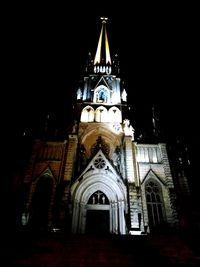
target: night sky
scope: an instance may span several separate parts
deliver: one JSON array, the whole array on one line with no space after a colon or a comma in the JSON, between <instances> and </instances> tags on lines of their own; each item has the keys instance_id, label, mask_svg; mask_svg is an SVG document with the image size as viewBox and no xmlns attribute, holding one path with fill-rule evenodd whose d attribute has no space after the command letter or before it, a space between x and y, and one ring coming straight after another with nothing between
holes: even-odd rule
<instances>
[{"instance_id":1,"label":"night sky","mask_svg":"<svg viewBox=\"0 0 200 267\"><path fill-rule=\"evenodd\" d=\"M131 107L131 120L137 136L146 128L147 116L150 116L152 104L156 106L162 127L164 139L171 140L182 139L191 149L192 158L195 158L196 146L200 145L198 130L198 95L199 84L198 77L199 51L197 7L184 5L158 5L130 4L110 2L109 6L103 2L94 2L90 5L75 3L71 6L51 5L35 5L29 4L25 6L10 6L6 11L5 27L6 67L8 78L5 86L7 106L5 112L8 124L8 131L14 139L24 134L32 136L38 133L45 124L45 118L48 113L52 122L62 131L66 132L72 116L72 102L78 86L78 81L83 78L83 73L89 50L94 57L96 49L101 25L100 16L105 16L109 18L107 26L111 55L118 53L121 67L121 76L128 93L128 100Z\"/></svg>"}]
</instances>

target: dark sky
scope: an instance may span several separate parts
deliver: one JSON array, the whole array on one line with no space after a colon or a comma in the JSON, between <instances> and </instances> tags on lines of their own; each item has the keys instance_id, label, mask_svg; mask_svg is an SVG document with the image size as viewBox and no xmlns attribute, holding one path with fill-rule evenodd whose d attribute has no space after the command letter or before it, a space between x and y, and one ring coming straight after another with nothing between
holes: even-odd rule
<instances>
[{"instance_id":1,"label":"dark sky","mask_svg":"<svg viewBox=\"0 0 200 267\"><path fill-rule=\"evenodd\" d=\"M5 81L1 90L2 96L2 117L5 121L1 127L9 140L6 144L7 154L3 154L8 164L7 172L15 170L20 162L20 158L26 153L27 145L22 148L21 139L25 130L27 137L36 135L45 125L45 117L49 113L51 122L67 136L67 128L72 117L72 101L77 89L78 82L82 77L88 52L95 53L99 36L101 24L99 18L106 15L109 19L107 25L111 54L118 53L121 65L121 79L123 80L128 93L128 99L131 106L131 121L137 137L142 133L150 121L151 109L153 103L159 112L163 135L166 141L174 142L179 138L188 146L192 169L192 179L190 178L193 190L199 199L198 187L199 183L198 173L200 141L199 136L199 98L198 93L199 87L199 20L198 7L187 2L174 4L155 4L133 3L129 1L94 1L90 2L82 1L83 5L76 1L72 3L68 2L63 5L58 3L46 4L23 3L9 4L6 9L2 10L4 14L2 26L3 57L5 58L2 75Z\"/></svg>"},{"instance_id":2,"label":"dark sky","mask_svg":"<svg viewBox=\"0 0 200 267\"><path fill-rule=\"evenodd\" d=\"M159 112L165 135L170 137L179 136L193 145L197 142L199 144L197 127L198 117L198 102L197 91L199 87L198 76L199 51L197 7L180 4L166 5L125 4L125 1L117 3L111 1L109 5L104 1L99 3L95 2L91 4L74 2L71 7L58 5L30 4L23 6L11 6L6 10L5 29L6 36L5 40L6 48L6 69L9 73L6 85L6 91L8 102L7 109L14 135L21 135L25 130L28 134L34 129L43 125L46 114L50 114L51 118L60 122L65 120L67 125L68 119L71 115L72 97L77 89L78 80L81 79L88 52L95 53L101 25L98 17L106 15L109 19L107 25L111 54L119 53L121 67L121 77L127 89L129 101L132 107L131 119L136 121L134 127L144 127L146 114L150 114L151 106L155 103Z\"/></svg>"}]
</instances>

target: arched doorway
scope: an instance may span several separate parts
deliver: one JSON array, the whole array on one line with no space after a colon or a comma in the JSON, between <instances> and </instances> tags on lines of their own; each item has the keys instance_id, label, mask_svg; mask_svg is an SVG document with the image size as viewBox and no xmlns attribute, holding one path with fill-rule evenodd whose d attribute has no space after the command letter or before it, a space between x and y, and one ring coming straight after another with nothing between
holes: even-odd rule
<instances>
[{"instance_id":1,"label":"arched doorway","mask_svg":"<svg viewBox=\"0 0 200 267\"><path fill-rule=\"evenodd\" d=\"M100 174L94 174L84 180L84 179L80 182L77 181L72 187L72 192L71 190L73 206L72 223L72 233L85 233L89 231L95 233L102 232L106 233L125 234L126 232L125 214L126 212L126 190L124 184L119 182L121 180L116 180L116 176L112 175L112 173L106 174L108 175ZM99 223L102 222L102 225Z\"/></svg>"},{"instance_id":2,"label":"arched doorway","mask_svg":"<svg viewBox=\"0 0 200 267\"><path fill-rule=\"evenodd\" d=\"M31 216L31 225L33 229L43 230L47 228L48 224L49 214L50 201L51 201L53 186L53 180L48 176L42 176L38 181L36 185L35 191L33 195L32 201Z\"/></svg>"},{"instance_id":3,"label":"arched doorway","mask_svg":"<svg viewBox=\"0 0 200 267\"><path fill-rule=\"evenodd\" d=\"M110 208L110 204L108 199L106 195L102 192L98 190L90 196L90 197L87 204L86 223L86 228L85 232L87 233L108 234L110 231L110 214L109 212Z\"/></svg>"}]
</instances>

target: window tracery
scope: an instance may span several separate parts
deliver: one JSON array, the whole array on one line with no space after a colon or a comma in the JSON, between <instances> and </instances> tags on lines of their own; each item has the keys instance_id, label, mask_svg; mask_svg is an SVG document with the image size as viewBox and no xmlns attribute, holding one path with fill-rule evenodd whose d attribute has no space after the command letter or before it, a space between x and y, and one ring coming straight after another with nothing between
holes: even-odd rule
<instances>
[{"instance_id":1,"label":"window tracery","mask_svg":"<svg viewBox=\"0 0 200 267\"><path fill-rule=\"evenodd\" d=\"M145 189L147 203L148 215L149 219L149 223L151 227L154 227L163 223L164 219L163 216L163 212L162 193L159 184L154 181L151 180L146 184Z\"/></svg>"},{"instance_id":2,"label":"window tracery","mask_svg":"<svg viewBox=\"0 0 200 267\"><path fill-rule=\"evenodd\" d=\"M94 164L97 169L101 169L105 167L106 163L104 159L102 157L98 157L98 158L94 160Z\"/></svg>"},{"instance_id":3,"label":"window tracery","mask_svg":"<svg viewBox=\"0 0 200 267\"><path fill-rule=\"evenodd\" d=\"M97 191L93 194L90 197L88 201L88 204L97 205L108 205L109 203L109 201L107 197L104 193L99 190Z\"/></svg>"}]
</instances>

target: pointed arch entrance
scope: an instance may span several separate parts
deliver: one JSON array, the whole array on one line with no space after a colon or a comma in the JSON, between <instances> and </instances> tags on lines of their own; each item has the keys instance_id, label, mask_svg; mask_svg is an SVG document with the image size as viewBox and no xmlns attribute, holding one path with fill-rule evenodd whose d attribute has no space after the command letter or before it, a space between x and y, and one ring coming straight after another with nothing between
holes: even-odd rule
<instances>
[{"instance_id":1,"label":"pointed arch entrance","mask_svg":"<svg viewBox=\"0 0 200 267\"><path fill-rule=\"evenodd\" d=\"M110 224L109 226L110 218L110 213L109 215L110 205L109 200L105 194L99 190L90 196L90 197L87 204L86 221L86 225L85 232L88 233L108 234L110 231Z\"/></svg>"},{"instance_id":2,"label":"pointed arch entrance","mask_svg":"<svg viewBox=\"0 0 200 267\"><path fill-rule=\"evenodd\" d=\"M47 176L43 175L45 176L41 176L36 185L35 191L33 195L32 202L32 214L31 223L33 228L36 229L45 229L48 227L49 219L49 211L51 200L53 189L53 180L51 177Z\"/></svg>"},{"instance_id":3,"label":"pointed arch entrance","mask_svg":"<svg viewBox=\"0 0 200 267\"><path fill-rule=\"evenodd\" d=\"M55 197L56 187L56 181L53 175L51 170L47 167L40 175L33 180L30 186L29 191L28 198L25 211L22 215L22 224L30 226L30 228L37 230L45 230L49 228L52 224L53 214L53 205Z\"/></svg>"},{"instance_id":4,"label":"pointed arch entrance","mask_svg":"<svg viewBox=\"0 0 200 267\"><path fill-rule=\"evenodd\" d=\"M72 187L73 214L72 219L72 233L85 233L89 231L97 233L105 233L126 234L126 225L125 221L126 205L126 193L125 186L114 178L115 177L111 174L100 173L91 175L85 179L80 182L75 183Z\"/></svg>"}]
</instances>

